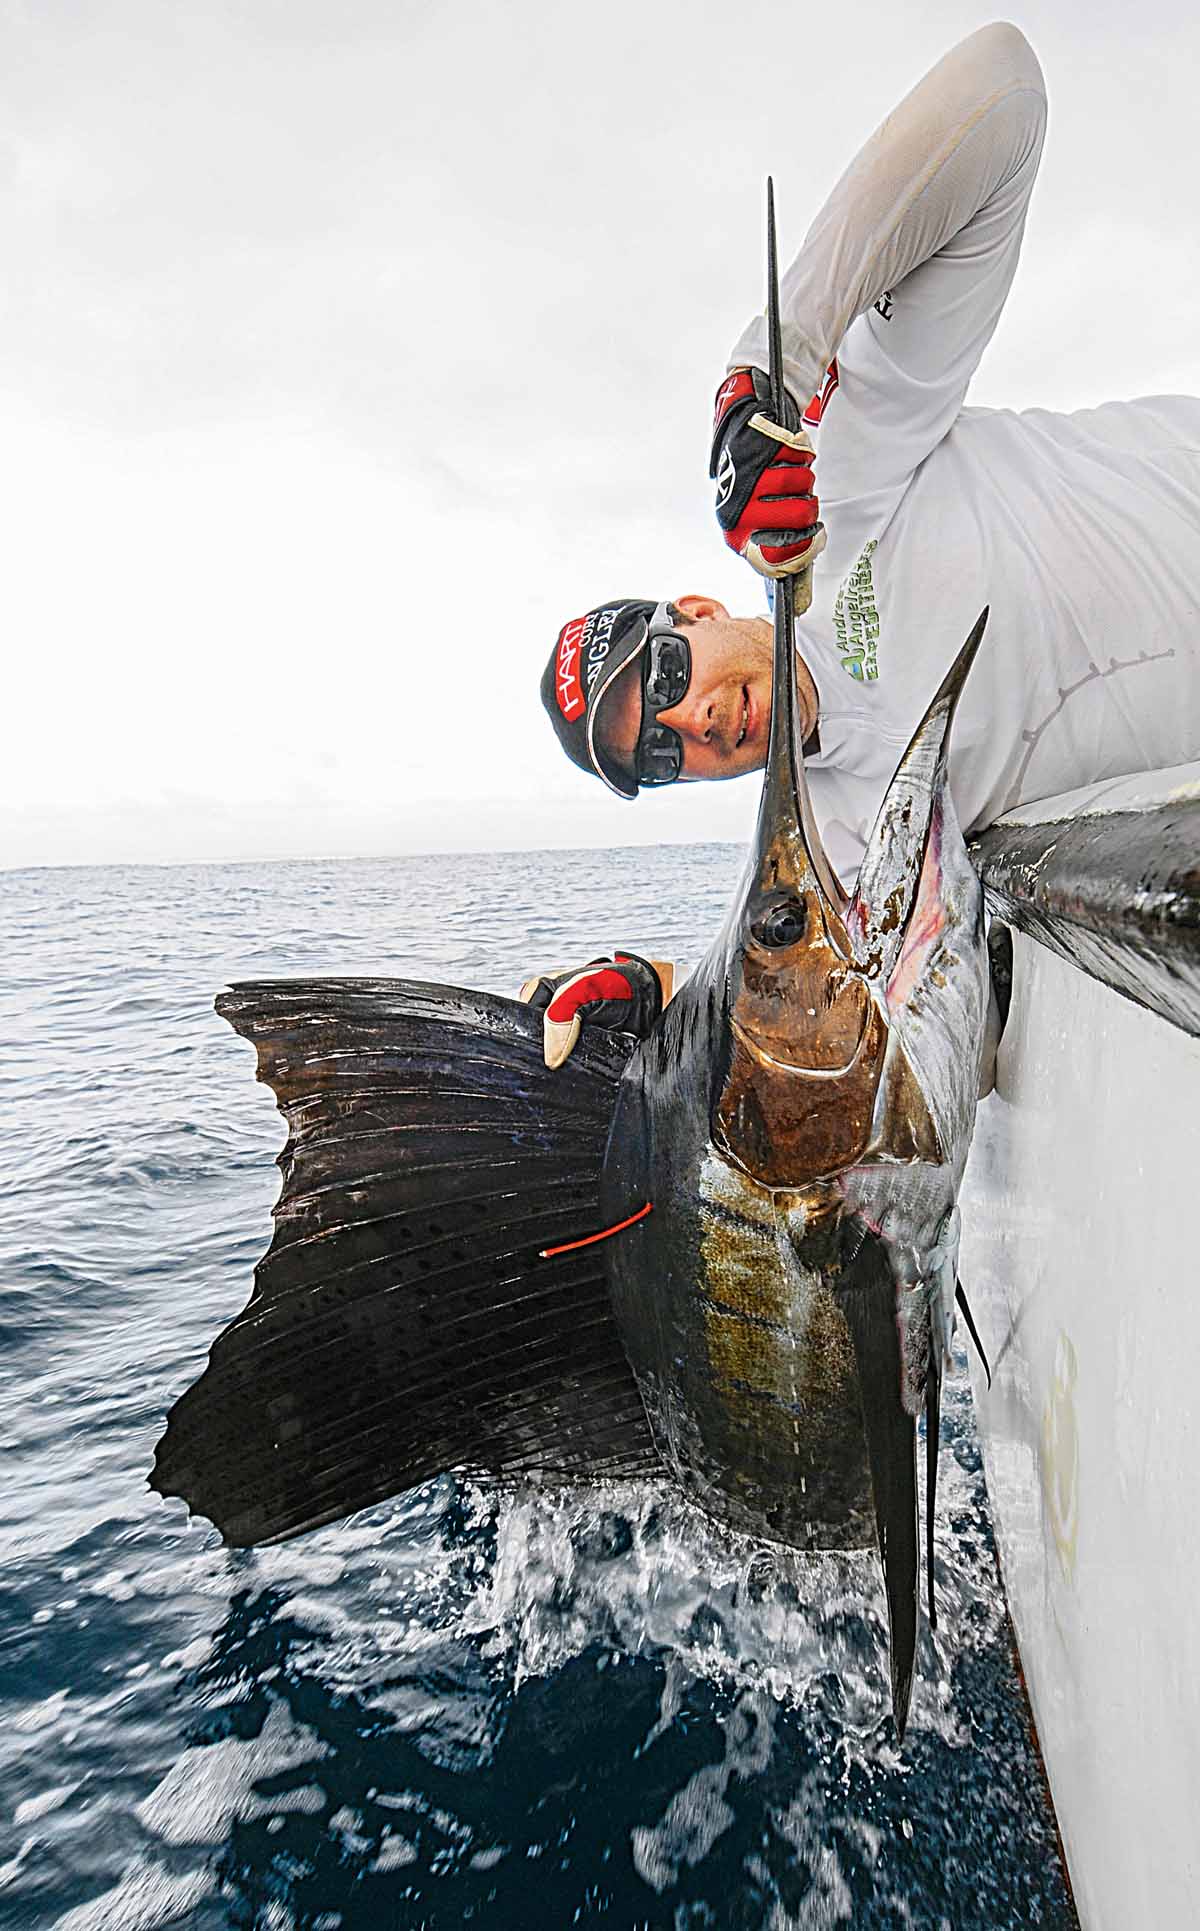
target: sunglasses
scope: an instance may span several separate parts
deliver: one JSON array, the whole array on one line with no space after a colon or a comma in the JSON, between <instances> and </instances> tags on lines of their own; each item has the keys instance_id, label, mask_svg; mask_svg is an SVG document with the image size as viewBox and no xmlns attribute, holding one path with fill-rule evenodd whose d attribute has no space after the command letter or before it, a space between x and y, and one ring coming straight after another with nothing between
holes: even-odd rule
<instances>
[{"instance_id":1,"label":"sunglasses","mask_svg":"<svg viewBox=\"0 0 1200 1931\"><path fill-rule=\"evenodd\" d=\"M657 714L678 704L686 693L691 677L691 654L688 640L670 626L667 603L660 603L651 618L642 659L642 719L633 759L634 776L640 786L661 786L677 780L683 767L684 747L678 732L660 722Z\"/></svg>"}]
</instances>

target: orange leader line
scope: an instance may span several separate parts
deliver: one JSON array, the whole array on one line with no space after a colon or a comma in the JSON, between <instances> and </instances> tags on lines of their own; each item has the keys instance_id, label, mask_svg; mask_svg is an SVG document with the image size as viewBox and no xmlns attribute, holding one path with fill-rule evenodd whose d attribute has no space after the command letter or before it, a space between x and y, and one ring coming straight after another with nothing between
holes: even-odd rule
<instances>
[{"instance_id":1,"label":"orange leader line","mask_svg":"<svg viewBox=\"0 0 1200 1931\"><path fill-rule=\"evenodd\" d=\"M621 1222L600 1232L545 1250L540 1250L539 1258L548 1258L602 1241L620 1232L646 1217L652 1210L652 1203L647 1202L635 1213Z\"/></svg>"}]
</instances>

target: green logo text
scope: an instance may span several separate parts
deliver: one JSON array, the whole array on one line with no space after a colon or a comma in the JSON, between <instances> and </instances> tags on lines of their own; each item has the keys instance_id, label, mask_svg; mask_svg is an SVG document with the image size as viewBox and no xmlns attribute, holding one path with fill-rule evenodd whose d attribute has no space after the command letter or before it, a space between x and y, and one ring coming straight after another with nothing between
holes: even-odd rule
<instances>
[{"instance_id":1,"label":"green logo text","mask_svg":"<svg viewBox=\"0 0 1200 1931\"><path fill-rule=\"evenodd\" d=\"M840 585L835 602L833 620L843 669L859 681L874 681L878 678L877 649L879 634L879 622L870 562L878 540L872 539L866 545L853 569Z\"/></svg>"}]
</instances>

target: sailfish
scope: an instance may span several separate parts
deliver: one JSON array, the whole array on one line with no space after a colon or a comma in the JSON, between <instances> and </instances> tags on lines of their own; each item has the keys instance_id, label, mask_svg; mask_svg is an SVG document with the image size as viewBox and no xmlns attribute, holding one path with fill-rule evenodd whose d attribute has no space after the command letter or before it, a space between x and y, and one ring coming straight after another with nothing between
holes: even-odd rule
<instances>
[{"instance_id":1,"label":"sailfish","mask_svg":"<svg viewBox=\"0 0 1200 1931\"><path fill-rule=\"evenodd\" d=\"M235 984L216 1008L250 1042L289 1127L274 1234L247 1306L215 1341L206 1370L172 1407L150 1479L241 1545L285 1539L454 1470L505 1484L668 1475L709 1514L752 1538L807 1551L878 1547L887 1599L893 1717L902 1738L910 1702L919 1619L918 1418L926 1417L929 1606L940 1392L958 1301L958 1193L972 1133L989 994L982 900L948 790L947 754L955 708L985 628L984 611L924 714L884 796L853 894L847 894L825 852L805 785L790 584L776 589L771 723L762 797L745 872L720 933L643 1041L586 1031L565 1067L545 1067L540 1017L514 999L407 980L296 980Z\"/></svg>"}]
</instances>

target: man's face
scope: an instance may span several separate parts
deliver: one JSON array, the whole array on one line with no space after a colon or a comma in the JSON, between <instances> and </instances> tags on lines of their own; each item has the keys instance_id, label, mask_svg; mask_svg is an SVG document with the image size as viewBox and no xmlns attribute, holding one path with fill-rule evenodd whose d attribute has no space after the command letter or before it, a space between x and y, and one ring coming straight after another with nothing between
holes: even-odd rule
<instances>
[{"instance_id":1,"label":"man's face","mask_svg":"<svg viewBox=\"0 0 1200 1931\"><path fill-rule=\"evenodd\" d=\"M682 780L709 780L735 777L764 766L769 733L772 668L771 625L763 619L732 619L722 605L706 598L679 598L678 607L689 620L682 628L691 649L692 669L688 689L678 704L657 714L660 722L678 732L684 748ZM638 657L617 676L601 707L597 732L605 748L632 773L634 751L642 719L642 656Z\"/></svg>"}]
</instances>

